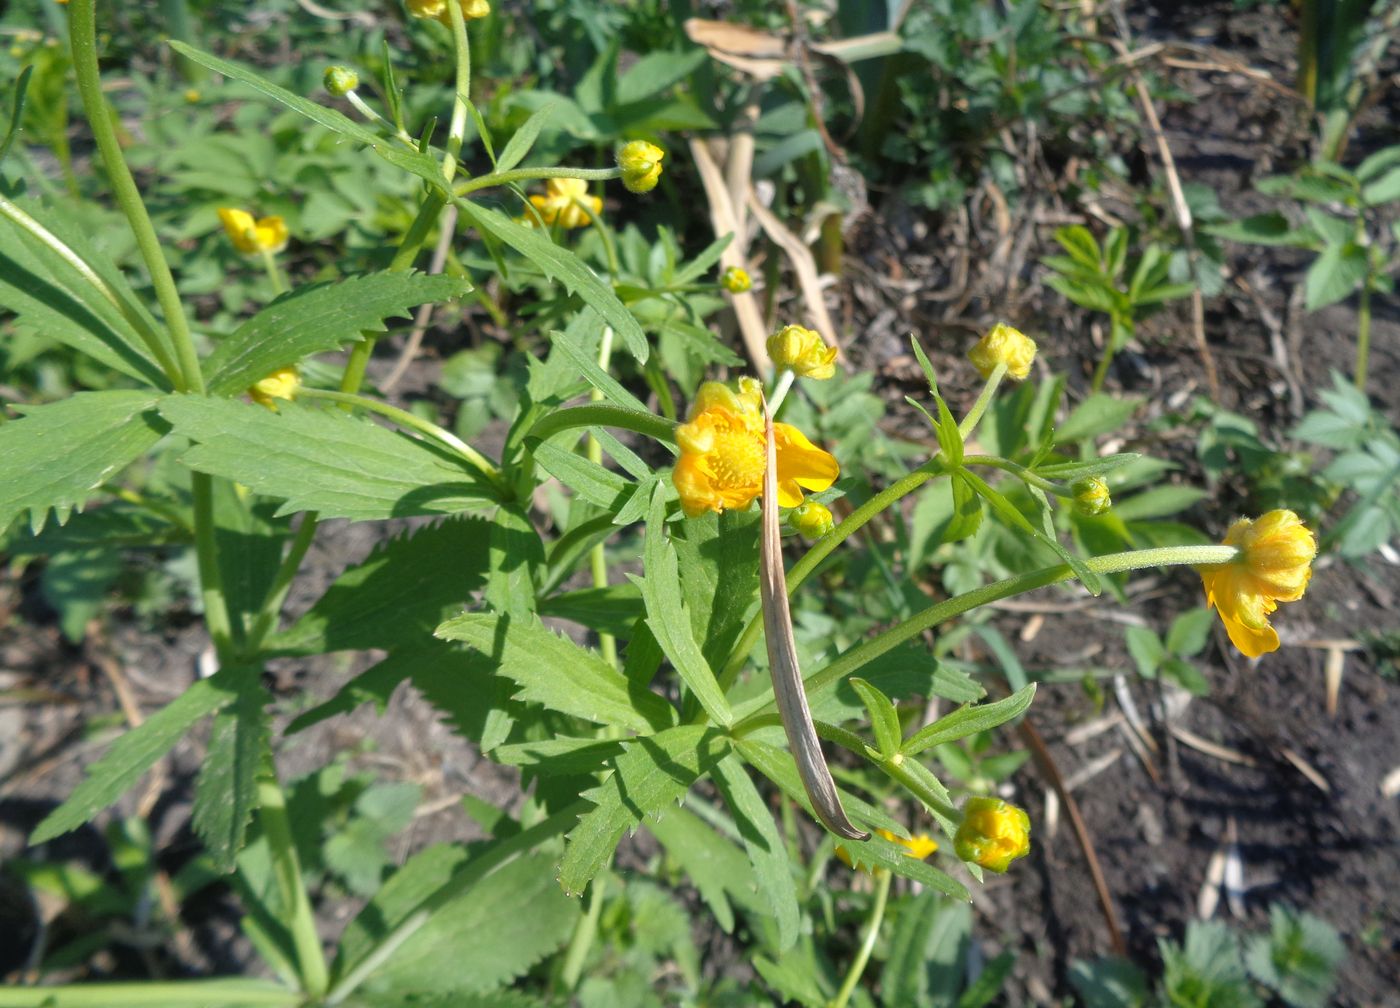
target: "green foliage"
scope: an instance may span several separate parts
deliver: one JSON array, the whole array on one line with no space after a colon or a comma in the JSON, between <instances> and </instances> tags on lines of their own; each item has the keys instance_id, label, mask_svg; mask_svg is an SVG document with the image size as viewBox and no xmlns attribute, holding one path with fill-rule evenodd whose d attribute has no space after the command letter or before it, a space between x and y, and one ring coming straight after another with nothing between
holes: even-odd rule
<instances>
[{"instance_id":1,"label":"green foliage","mask_svg":"<svg viewBox=\"0 0 1400 1008\"><path fill-rule=\"evenodd\" d=\"M1209 693L1209 683L1190 660L1204 650L1215 621L1214 614L1207 608L1196 608L1181 614L1173 620L1164 639L1147 626L1130 626L1125 631L1125 642L1140 675L1146 678L1156 678L1158 674L1197 695Z\"/></svg>"}]
</instances>

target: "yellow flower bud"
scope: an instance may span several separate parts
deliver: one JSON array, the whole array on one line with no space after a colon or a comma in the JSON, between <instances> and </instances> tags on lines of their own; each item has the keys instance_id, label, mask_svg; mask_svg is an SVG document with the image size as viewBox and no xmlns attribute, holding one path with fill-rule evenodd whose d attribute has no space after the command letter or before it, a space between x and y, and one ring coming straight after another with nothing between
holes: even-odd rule
<instances>
[{"instance_id":1,"label":"yellow flower bud","mask_svg":"<svg viewBox=\"0 0 1400 1008\"><path fill-rule=\"evenodd\" d=\"M1037 349L1035 342L1010 326L999 323L978 342L967 355L984 379L988 378L999 364L1006 364L1006 374L1019 381L1027 377Z\"/></svg>"},{"instance_id":2,"label":"yellow flower bud","mask_svg":"<svg viewBox=\"0 0 1400 1008\"><path fill-rule=\"evenodd\" d=\"M447 25L451 25L451 17L448 5L449 0L407 0L408 11L413 16L419 18L433 18ZM483 18L490 14L491 10L489 0L456 0L462 13L463 19L467 21Z\"/></svg>"},{"instance_id":3,"label":"yellow flower bud","mask_svg":"<svg viewBox=\"0 0 1400 1008\"><path fill-rule=\"evenodd\" d=\"M357 89L359 84L358 74L351 68L340 65L333 65L326 68L323 75L323 84L326 91L335 97L343 97L348 93Z\"/></svg>"},{"instance_id":4,"label":"yellow flower bud","mask_svg":"<svg viewBox=\"0 0 1400 1008\"><path fill-rule=\"evenodd\" d=\"M1100 477L1090 477L1074 483L1071 488L1074 495L1074 506L1079 513L1088 516L1095 516L1103 514L1111 508L1112 504L1109 488L1105 480Z\"/></svg>"},{"instance_id":5,"label":"yellow flower bud","mask_svg":"<svg viewBox=\"0 0 1400 1008\"><path fill-rule=\"evenodd\" d=\"M723 271L719 281L722 288L733 295L749 291L752 287L751 278L745 269L735 266L730 266Z\"/></svg>"},{"instance_id":6,"label":"yellow flower bud","mask_svg":"<svg viewBox=\"0 0 1400 1008\"><path fill-rule=\"evenodd\" d=\"M813 501L806 501L791 512L789 521L800 534L809 539L817 539L833 529L835 524L831 511L823 504Z\"/></svg>"},{"instance_id":7,"label":"yellow flower bud","mask_svg":"<svg viewBox=\"0 0 1400 1008\"><path fill-rule=\"evenodd\" d=\"M1278 601L1294 601L1302 597L1311 576L1311 562L1318 552L1315 538L1292 510L1273 510L1257 520L1241 518L1230 527L1222 543L1241 550L1235 560L1223 564L1199 568L1207 596L1207 605L1217 609L1232 643L1244 654L1252 659L1277 649L1281 641L1267 618L1276 610Z\"/></svg>"},{"instance_id":8,"label":"yellow flower bud","mask_svg":"<svg viewBox=\"0 0 1400 1008\"><path fill-rule=\"evenodd\" d=\"M632 193L645 193L655 188L661 175L664 150L648 142L639 140L627 143L620 150L617 156L617 162L622 171L622 180L625 187Z\"/></svg>"},{"instance_id":9,"label":"yellow flower bud","mask_svg":"<svg viewBox=\"0 0 1400 1008\"><path fill-rule=\"evenodd\" d=\"M838 349L826 345L818 333L800 326L790 325L767 339L767 351L778 369L790 369L800 376L818 380L830 379L835 373L834 363Z\"/></svg>"},{"instance_id":10,"label":"yellow flower bud","mask_svg":"<svg viewBox=\"0 0 1400 1008\"><path fill-rule=\"evenodd\" d=\"M257 403L276 411L275 399L293 400L301 385L298 369L294 366L287 366L277 370L252 385L248 390L249 396Z\"/></svg>"},{"instance_id":11,"label":"yellow flower bud","mask_svg":"<svg viewBox=\"0 0 1400 1008\"><path fill-rule=\"evenodd\" d=\"M241 253L247 255L257 255L264 251L280 252L287 246L288 232L283 217L275 215L255 220L251 214L243 210L228 208L219 208L218 213L227 234L235 248Z\"/></svg>"},{"instance_id":12,"label":"yellow flower bud","mask_svg":"<svg viewBox=\"0 0 1400 1008\"><path fill-rule=\"evenodd\" d=\"M988 797L972 797L964 804L963 817L954 837L955 852L960 859L975 863L988 870L1000 873L1005 872L1012 861L1026 855L1030 849L1030 820L1025 811L998 798Z\"/></svg>"}]
</instances>

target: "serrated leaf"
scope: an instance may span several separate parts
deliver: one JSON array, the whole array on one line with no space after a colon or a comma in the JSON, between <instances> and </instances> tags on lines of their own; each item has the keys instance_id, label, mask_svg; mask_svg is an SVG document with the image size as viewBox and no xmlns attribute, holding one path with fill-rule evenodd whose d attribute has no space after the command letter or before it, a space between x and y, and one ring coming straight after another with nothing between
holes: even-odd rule
<instances>
[{"instance_id":1,"label":"serrated leaf","mask_svg":"<svg viewBox=\"0 0 1400 1008\"><path fill-rule=\"evenodd\" d=\"M607 285L571 252L556 245L537 230L517 223L497 211L460 199L454 202L463 217L480 230L509 245L551 277L560 280L569 291L583 299L622 340L629 353L640 363L646 363L649 351L645 334L637 321Z\"/></svg>"},{"instance_id":2,"label":"serrated leaf","mask_svg":"<svg viewBox=\"0 0 1400 1008\"><path fill-rule=\"evenodd\" d=\"M418 528L378 545L364 561L345 570L314 605L293 626L269 639L266 650L275 654L306 655L346 650L420 648L428 645L437 626L461 607L486 581L489 523L478 517L458 517Z\"/></svg>"},{"instance_id":3,"label":"serrated leaf","mask_svg":"<svg viewBox=\"0 0 1400 1008\"><path fill-rule=\"evenodd\" d=\"M367 991L439 995L493 991L517 977L566 942L581 911L578 903L562 894L551 877L549 854L537 853L514 860L444 903L365 981Z\"/></svg>"},{"instance_id":4,"label":"serrated leaf","mask_svg":"<svg viewBox=\"0 0 1400 1008\"><path fill-rule=\"evenodd\" d=\"M359 339L362 331L383 331L388 317L408 316L408 310L418 305L460 297L472 288L467 281L455 277L404 272L386 272L299 288L274 300L222 341L204 364L211 395L235 395L281 367L297 363L310 355L335 350Z\"/></svg>"},{"instance_id":5,"label":"serrated leaf","mask_svg":"<svg viewBox=\"0 0 1400 1008\"><path fill-rule=\"evenodd\" d=\"M538 573L545 563L544 547L539 535L527 515L518 505L508 504L499 508L490 526L488 572L485 599L497 613L518 619L527 618L535 612Z\"/></svg>"},{"instance_id":6,"label":"serrated leaf","mask_svg":"<svg viewBox=\"0 0 1400 1008\"><path fill-rule=\"evenodd\" d=\"M196 722L233 702L239 694L238 679L251 673L248 668L228 668L207 679L197 680L176 699L119 738L101 759L88 768L87 774L64 802L41 822L30 837L30 844L42 843L75 829L94 818L99 811L118 800L154 763L168 752Z\"/></svg>"},{"instance_id":7,"label":"serrated leaf","mask_svg":"<svg viewBox=\"0 0 1400 1008\"><path fill-rule=\"evenodd\" d=\"M677 554L664 532L665 496L663 487L658 486L652 498L651 512L646 527L644 551L645 577L630 576L640 589L647 614L646 623L662 650L693 695L714 722L727 726L732 719L732 713L713 671L703 655L692 631L692 622L682 598Z\"/></svg>"},{"instance_id":8,"label":"serrated leaf","mask_svg":"<svg viewBox=\"0 0 1400 1008\"><path fill-rule=\"evenodd\" d=\"M160 400L161 415L195 443L180 459L193 469L236 480L254 492L283 500L279 515L304 510L319 511L322 516L369 520L418 515L442 515L480 508L495 499L496 491L445 451L337 409L320 409L282 402L277 413L251 403L179 394Z\"/></svg>"},{"instance_id":9,"label":"serrated leaf","mask_svg":"<svg viewBox=\"0 0 1400 1008\"><path fill-rule=\"evenodd\" d=\"M181 42L172 40L168 44L181 55L226 77L243 82L258 92L276 101L333 132L367 146L386 161L417 176L439 190L445 190L446 182L439 162L427 153L406 148L397 141L386 138L335 110L323 107L277 85L251 70L201 51Z\"/></svg>"},{"instance_id":10,"label":"serrated leaf","mask_svg":"<svg viewBox=\"0 0 1400 1008\"><path fill-rule=\"evenodd\" d=\"M778 926L778 951L786 951L797 941L801 915L793 866L784 838L767 805L750 778L741 759L730 752L717 765L713 778L729 807L750 860L759 891Z\"/></svg>"},{"instance_id":11,"label":"serrated leaf","mask_svg":"<svg viewBox=\"0 0 1400 1008\"><path fill-rule=\"evenodd\" d=\"M56 340L114 370L158 389L169 389L170 382L139 334L131 318L136 318L149 333L161 331L123 275L90 241L82 228L65 217L61 206L46 207L33 200L14 200L14 207L54 234L97 274L122 305L120 309L98 291L69 261L0 214L0 305L18 314L17 326Z\"/></svg>"},{"instance_id":12,"label":"serrated leaf","mask_svg":"<svg viewBox=\"0 0 1400 1008\"><path fill-rule=\"evenodd\" d=\"M684 795L693 783L716 764L726 749L725 738L713 727L683 724L652 735L624 741L625 751L614 761L614 773L598 787L585 794L595 807L582 816L570 834L557 879L566 894L579 894L611 857L624 833Z\"/></svg>"},{"instance_id":13,"label":"serrated leaf","mask_svg":"<svg viewBox=\"0 0 1400 1008\"><path fill-rule=\"evenodd\" d=\"M144 390L82 391L64 400L40 406L15 406L25 416L0 427L0 459L5 460L0 472L0 530L6 527L18 516L28 511L32 528L40 529L50 507L62 514L82 505L105 481L156 444L169 428L152 410L160 396Z\"/></svg>"},{"instance_id":14,"label":"serrated leaf","mask_svg":"<svg viewBox=\"0 0 1400 1008\"><path fill-rule=\"evenodd\" d=\"M533 447L534 458L541 468L577 493L580 498L609 512L616 513L625 505L635 485L616 473L574 452L568 451L549 442L542 442Z\"/></svg>"},{"instance_id":15,"label":"serrated leaf","mask_svg":"<svg viewBox=\"0 0 1400 1008\"><path fill-rule=\"evenodd\" d=\"M257 775L263 770L264 758L269 752L268 722L264 706L271 700L255 670L247 669L234 682L237 697L215 716L206 753L197 779L192 817L193 828L204 844L216 870L227 873L233 870L238 852L243 848L246 830L256 805Z\"/></svg>"},{"instance_id":16,"label":"serrated leaf","mask_svg":"<svg viewBox=\"0 0 1400 1008\"><path fill-rule=\"evenodd\" d=\"M1036 683L1030 683L1004 699L989 703L965 706L947 715L918 731L904 742L900 750L906 756L913 756L932 746L954 741L1004 724L1019 716L1030 706L1036 691Z\"/></svg>"},{"instance_id":17,"label":"serrated leaf","mask_svg":"<svg viewBox=\"0 0 1400 1008\"><path fill-rule=\"evenodd\" d=\"M64 525L48 524L40 534L34 536L26 529L18 530L1 548L10 553L24 555L46 555L101 547L116 549L159 546L177 542L188 542L191 536L187 529L174 525L168 518L139 505L117 500L73 514Z\"/></svg>"},{"instance_id":18,"label":"serrated leaf","mask_svg":"<svg viewBox=\"0 0 1400 1008\"><path fill-rule=\"evenodd\" d=\"M640 592L632 583L620 583L599 588L587 588L552 596L539 602L539 613L544 616L566 619L602 633L610 633L618 637L629 637L635 622L645 614Z\"/></svg>"},{"instance_id":19,"label":"serrated leaf","mask_svg":"<svg viewBox=\"0 0 1400 1008\"><path fill-rule=\"evenodd\" d=\"M674 722L676 712L663 698L645 689L633 689L626 679L593 651L587 650L547 629L537 620L514 620L494 614L468 613L442 623L435 633L441 639L460 642L498 662L497 672L521 686L514 699L540 703L547 707L606 726L615 726L638 732L649 732Z\"/></svg>"},{"instance_id":20,"label":"serrated leaf","mask_svg":"<svg viewBox=\"0 0 1400 1008\"><path fill-rule=\"evenodd\" d=\"M734 917L727 893L732 890L751 896L744 889L752 884L750 868L744 854L730 842L722 837L697 816L681 808L671 808L647 821L646 827L674 859L710 909L721 930L728 935L734 930Z\"/></svg>"},{"instance_id":21,"label":"serrated leaf","mask_svg":"<svg viewBox=\"0 0 1400 1008\"><path fill-rule=\"evenodd\" d=\"M650 415L643 402L627 390L598 365L597 361L583 348L572 334L574 328L571 324L569 332L553 331L549 333L552 349L556 349L576 367L580 376L615 404Z\"/></svg>"},{"instance_id":22,"label":"serrated leaf","mask_svg":"<svg viewBox=\"0 0 1400 1008\"><path fill-rule=\"evenodd\" d=\"M753 512L730 509L718 514L710 513L671 526L671 543L678 557L680 586L691 621L691 628L705 658L713 669L723 663L738 639L757 600L758 590L759 515Z\"/></svg>"}]
</instances>

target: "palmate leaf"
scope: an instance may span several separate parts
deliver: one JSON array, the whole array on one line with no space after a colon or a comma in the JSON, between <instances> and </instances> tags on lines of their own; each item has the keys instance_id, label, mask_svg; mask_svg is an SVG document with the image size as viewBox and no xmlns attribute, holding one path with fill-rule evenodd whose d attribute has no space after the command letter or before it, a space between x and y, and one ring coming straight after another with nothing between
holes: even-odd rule
<instances>
[{"instance_id":1,"label":"palmate leaf","mask_svg":"<svg viewBox=\"0 0 1400 1008\"><path fill-rule=\"evenodd\" d=\"M89 768L87 775L64 802L40 823L31 836L30 844L42 843L75 829L92 819L99 811L117 800L198 721L234 702L240 694L240 678L257 674L248 668L225 668L210 678L196 681L179 697L118 739L103 757Z\"/></svg>"},{"instance_id":2,"label":"palmate leaf","mask_svg":"<svg viewBox=\"0 0 1400 1008\"><path fill-rule=\"evenodd\" d=\"M218 395L236 394L277 369L295 363L312 354L335 350L359 338L362 330L384 330L385 318L408 315L409 308L426 303L443 301L462 296L472 288L465 280L449 276L386 272L302 288L277 298L223 340L204 364L210 394Z\"/></svg>"},{"instance_id":3,"label":"palmate leaf","mask_svg":"<svg viewBox=\"0 0 1400 1008\"><path fill-rule=\"evenodd\" d=\"M62 523L73 508L82 505L106 480L154 446L169 428L153 409L161 396L144 390L81 391L65 400L38 406L15 406L25 417L0 427L0 530L7 527L18 515L29 512L31 526L37 533L51 507Z\"/></svg>"},{"instance_id":4,"label":"palmate leaf","mask_svg":"<svg viewBox=\"0 0 1400 1008\"><path fill-rule=\"evenodd\" d=\"M552 709L601 724L646 733L675 722L675 710L663 698L643 688L635 688L600 656L549 630L536 619L512 619L493 614L467 613L442 623L435 633L440 638L461 643L491 658L499 673L521 686L513 699L540 703Z\"/></svg>"},{"instance_id":5,"label":"palmate leaf","mask_svg":"<svg viewBox=\"0 0 1400 1008\"><path fill-rule=\"evenodd\" d=\"M268 640L267 651L285 655L306 655L346 650L420 648L429 645L436 627L461 607L485 583L490 523L479 517L458 517L418 528L379 545L364 561L345 570L318 601L295 624Z\"/></svg>"},{"instance_id":6,"label":"palmate leaf","mask_svg":"<svg viewBox=\"0 0 1400 1008\"><path fill-rule=\"evenodd\" d=\"M626 831L639 825L644 817L656 813L683 796L697 779L715 765L726 749L723 737L714 727L683 725L648 736L624 741L625 751L614 761L614 775L585 795L596 806L580 818L577 826L568 834L565 854L559 868L559 883L567 894L578 894L605 865Z\"/></svg>"},{"instance_id":7,"label":"palmate leaf","mask_svg":"<svg viewBox=\"0 0 1400 1008\"><path fill-rule=\"evenodd\" d=\"M278 413L241 401L177 394L160 400L159 409L180 434L196 442L180 459L195 470L234 479L254 492L283 500L281 515L301 510L318 510L322 516L369 520L418 515L441 515L481 508L493 500L494 490L442 450L339 410L324 410L283 402Z\"/></svg>"},{"instance_id":8,"label":"palmate leaf","mask_svg":"<svg viewBox=\"0 0 1400 1008\"><path fill-rule=\"evenodd\" d=\"M22 199L14 201L16 207L53 233L73 250L102 280L124 306L126 314L95 289L91 282L61 255L0 215L0 305L18 314L17 326L23 330L34 330L88 356L107 367L155 388L169 389L169 381L139 335L130 318L139 318L150 331L160 330L120 271L93 247L81 228L64 217L61 210Z\"/></svg>"},{"instance_id":9,"label":"palmate leaf","mask_svg":"<svg viewBox=\"0 0 1400 1008\"><path fill-rule=\"evenodd\" d=\"M649 352L645 334L637 321L621 302L611 288L571 252L556 245L535 229L516 223L502 213L466 200L456 200L455 204L463 216L481 231L494 237L510 246L550 276L562 282L569 291L577 294L617 333L629 353L640 363L645 363Z\"/></svg>"}]
</instances>

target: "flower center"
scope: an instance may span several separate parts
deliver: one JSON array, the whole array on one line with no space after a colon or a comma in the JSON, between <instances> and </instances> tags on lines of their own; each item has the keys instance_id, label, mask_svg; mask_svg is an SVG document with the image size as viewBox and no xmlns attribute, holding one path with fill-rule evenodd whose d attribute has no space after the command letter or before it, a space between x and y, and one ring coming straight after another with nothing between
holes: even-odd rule
<instances>
[{"instance_id":1,"label":"flower center","mask_svg":"<svg viewBox=\"0 0 1400 1008\"><path fill-rule=\"evenodd\" d=\"M725 489L757 488L761 486L765 467L765 455L763 439L746 430L740 429L716 430L714 446L709 456L715 483Z\"/></svg>"}]
</instances>

